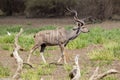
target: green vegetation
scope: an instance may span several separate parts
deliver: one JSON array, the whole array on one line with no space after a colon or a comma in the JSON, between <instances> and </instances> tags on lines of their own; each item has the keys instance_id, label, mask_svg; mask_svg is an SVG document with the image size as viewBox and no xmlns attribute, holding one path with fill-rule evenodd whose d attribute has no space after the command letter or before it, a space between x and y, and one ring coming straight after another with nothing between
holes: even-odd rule
<instances>
[{"instance_id":1,"label":"green vegetation","mask_svg":"<svg viewBox=\"0 0 120 80\"><path fill-rule=\"evenodd\" d=\"M69 72L72 70L72 66L70 65L64 65L64 69Z\"/></svg>"},{"instance_id":2,"label":"green vegetation","mask_svg":"<svg viewBox=\"0 0 120 80\"><path fill-rule=\"evenodd\" d=\"M2 49L7 50L11 50L12 48L10 47L13 47L14 39L15 36L18 31L19 33L19 31L22 26L18 25L20 26L0 26L0 31L1 29L0 36L0 47L1 45ZM43 26L45 27L37 28L24 28L24 33L20 36L19 41L20 44L24 49L29 50L33 45L34 44L33 35L39 31L44 30L49 30L57 28L53 26ZM11 36L9 36L8 37L7 32L8 30L11 34ZM50 47L49 49L51 49Z\"/></svg>"},{"instance_id":3,"label":"green vegetation","mask_svg":"<svg viewBox=\"0 0 120 80\"><path fill-rule=\"evenodd\" d=\"M99 27L94 27L96 28L91 28L89 33L81 33L79 37L69 43L67 46L68 49L78 49L86 47L89 45L96 44L96 45L98 44L102 44L103 46L103 48L101 49L97 49L89 53L88 56L91 58L89 59L98 60L109 60L120 59L120 44L119 46L120 42L120 38L119 33L120 35L120 29L105 30ZM0 26L0 31L1 29L0 36L0 44L1 48L5 50L9 50L11 51L13 46L14 40L14 38L17 32L19 32L19 31L22 26L18 26L19 25L15 26ZM43 26L45 27L35 28L24 28L24 32L19 39L19 42L22 47L27 50L29 50L34 44L33 35L39 31L44 30L51 30L57 28L53 26ZM57 49L56 48L56 47L48 47L47 50ZM13 35L9 36L7 35L7 31L8 31ZM68 27L66 27L66 29L70 29L72 27L70 26Z\"/></svg>"},{"instance_id":4,"label":"green vegetation","mask_svg":"<svg viewBox=\"0 0 120 80\"><path fill-rule=\"evenodd\" d=\"M42 64L35 69L30 69L26 71L26 72L21 75L23 80L40 80L40 77L44 75L51 75L54 71L56 68L56 66L54 65L44 64Z\"/></svg>"},{"instance_id":5,"label":"green vegetation","mask_svg":"<svg viewBox=\"0 0 120 80\"><path fill-rule=\"evenodd\" d=\"M102 80L119 80L114 76L107 76L109 77L106 77Z\"/></svg>"},{"instance_id":6,"label":"green vegetation","mask_svg":"<svg viewBox=\"0 0 120 80\"><path fill-rule=\"evenodd\" d=\"M81 33L79 37L78 37L74 40L70 42L67 46L68 49L78 49L86 47L90 45L101 45L103 46L99 48L99 47L88 53L88 57L93 61L91 64L93 67L100 66L108 65L112 63L112 60L120 60L120 34L120 29L116 29L106 30L99 27L94 27L96 28L91 28L89 33ZM19 31L22 26L18 26L18 25L16 26L0 26L0 46L2 49L12 51L13 49L14 38L15 36ZM27 72L23 72L21 76L22 76L23 80L39 80L41 76L46 75L51 75L54 71L56 68L56 66L54 65L43 64L39 66L35 69L30 69L25 71ZM39 31L43 30L47 30L56 29L56 27L52 26L43 26L45 27L35 28L24 28L24 31L22 35L20 36L19 41L20 45L25 49L28 50L32 49L31 48L34 44L33 35ZM10 75L8 68L5 68L0 66L0 77L5 77ZM86 68L83 68L81 71L82 76L81 79L84 80L87 78L84 78L89 71L89 70L88 66L86 70ZM72 66L70 65L64 65L64 70L68 72L72 69ZM119 80L114 76L109 76L103 79L104 80ZM57 47L48 47L47 50L57 49ZM45 56L49 57L51 56L48 51L45 55ZM11 34L11 36L6 35L8 30ZM37 51L36 50L35 55L39 55L39 52ZM71 26L69 26L65 28L67 29L71 29ZM96 64L95 60L96 61L97 59L98 63ZM65 78L68 79L68 78L69 77Z\"/></svg>"},{"instance_id":7,"label":"green vegetation","mask_svg":"<svg viewBox=\"0 0 120 80\"><path fill-rule=\"evenodd\" d=\"M4 66L0 65L0 78L6 77L10 76L10 70L6 67L2 67Z\"/></svg>"},{"instance_id":8,"label":"green vegetation","mask_svg":"<svg viewBox=\"0 0 120 80\"><path fill-rule=\"evenodd\" d=\"M96 60L115 60L115 59L119 60L120 59L120 55L119 52L120 54L120 49L119 42L111 42L113 41L103 44L103 48L101 49L97 49L89 53L90 58Z\"/></svg>"}]
</instances>

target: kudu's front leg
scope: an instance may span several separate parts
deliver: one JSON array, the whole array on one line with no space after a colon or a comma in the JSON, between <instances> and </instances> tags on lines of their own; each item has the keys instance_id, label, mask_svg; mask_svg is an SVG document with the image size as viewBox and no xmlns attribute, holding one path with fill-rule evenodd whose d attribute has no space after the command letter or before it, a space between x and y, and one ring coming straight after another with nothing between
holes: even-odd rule
<instances>
[{"instance_id":1,"label":"kudu's front leg","mask_svg":"<svg viewBox=\"0 0 120 80\"><path fill-rule=\"evenodd\" d=\"M46 45L44 43L42 46L41 44L40 54L44 63L46 63L46 61L43 54L44 54L44 49L45 51Z\"/></svg>"},{"instance_id":2,"label":"kudu's front leg","mask_svg":"<svg viewBox=\"0 0 120 80\"><path fill-rule=\"evenodd\" d=\"M30 59L32 54L39 46L37 43L36 45L33 45L35 46L31 49L27 59L27 63L30 63Z\"/></svg>"},{"instance_id":3,"label":"kudu's front leg","mask_svg":"<svg viewBox=\"0 0 120 80\"><path fill-rule=\"evenodd\" d=\"M66 59L66 57L64 51L64 45L60 45L61 55L61 56L58 61L58 64L63 58L64 64L67 64Z\"/></svg>"}]
</instances>

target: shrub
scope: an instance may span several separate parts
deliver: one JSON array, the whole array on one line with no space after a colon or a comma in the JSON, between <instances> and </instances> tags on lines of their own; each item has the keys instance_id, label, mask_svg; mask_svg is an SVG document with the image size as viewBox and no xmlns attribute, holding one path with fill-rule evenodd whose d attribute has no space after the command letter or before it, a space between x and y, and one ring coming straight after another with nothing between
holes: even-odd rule
<instances>
[{"instance_id":1,"label":"shrub","mask_svg":"<svg viewBox=\"0 0 120 80\"><path fill-rule=\"evenodd\" d=\"M75 6L77 2L77 0L26 0L26 13L27 17L47 17L60 16L64 16L65 12L66 6Z\"/></svg>"}]
</instances>

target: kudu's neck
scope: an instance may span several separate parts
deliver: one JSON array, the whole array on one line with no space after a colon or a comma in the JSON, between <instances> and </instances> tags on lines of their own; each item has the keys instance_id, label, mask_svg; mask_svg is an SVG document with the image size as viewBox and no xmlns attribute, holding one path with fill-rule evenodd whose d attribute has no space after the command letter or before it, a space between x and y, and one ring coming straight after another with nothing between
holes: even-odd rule
<instances>
[{"instance_id":1,"label":"kudu's neck","mask_svg":"<svg viewBox=\"0 0 120 80\"><path fill-rule=\"evenodd\" d=\"M68 40L72 40L76 38L77 36L78 38L78 34L79 35L81 31L80 32L80 28L76 28L75 30L74 28L72 29L69 31L68 30L67 36Z\"/></svg>"}]
</instances>

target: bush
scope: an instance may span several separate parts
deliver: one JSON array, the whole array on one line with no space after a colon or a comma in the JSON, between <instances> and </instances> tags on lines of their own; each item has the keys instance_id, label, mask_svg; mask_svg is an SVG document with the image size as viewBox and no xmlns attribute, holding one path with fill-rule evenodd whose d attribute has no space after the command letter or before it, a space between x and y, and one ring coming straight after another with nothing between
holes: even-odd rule
<instances>
[{"instance_id":1,"label":"bush","mask_svg":"<svg viewBox=\"0 0 120 80\"><path fill-rule=\"evenodd\" d=\"M72 6L72 7L76 5L77 1L78 0L26 0L26 16L29 17L47 17L60 16L64 16L65 12L67 6Z\"/></svg>"},{"instance_id":2,"label":"bush","mask_svg":"<svg viewBox=\"0 0 120 80\"><path fill-rule=\"evenodd\" d=\"M10 16L14 14L15 13L23 13L25 8L24 1L25 0L0 0L0 9L4 12L5 12L6 17L7 16Z\"/></svg>"},{"instance_id":3,"label":"bush","mask_svg":"<svg viewBox=\"0 0 120 80\"><path fill-rule=\"evenodd\" d=\"M77 10L80 16L81 17L92 16L96 19L105 20L103 19L108 19L112 17L113 13L118 14L119 14L118 3L120 2L118 0L114 1L110 0L91 0L93 1L89 0L26 0L25 4L26 6L26 10L25 10L27 18L28 17L52 17L65 16L66 14L66 7L70 7ZM118 5L114 5L116 4L117 4Z\"/></svg>"}]
</instances>

